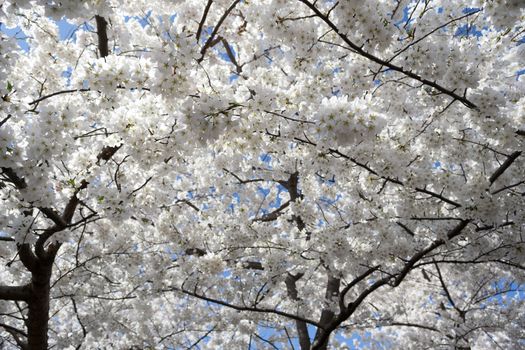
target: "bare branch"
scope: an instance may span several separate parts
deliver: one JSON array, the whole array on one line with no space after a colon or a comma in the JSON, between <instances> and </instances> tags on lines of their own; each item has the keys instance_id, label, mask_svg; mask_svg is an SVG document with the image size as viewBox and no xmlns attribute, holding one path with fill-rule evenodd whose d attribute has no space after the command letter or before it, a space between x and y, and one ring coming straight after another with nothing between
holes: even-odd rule
<instances>
[{"instance_id":1,"label":"bare branch","mask_svg":"<svg viewBox=\"0 0 525 350\"><path fill-rule=\"evenodd\" d=\"M231 62L235 65L237 74L240 74L242 70L242 66L239 65L231 48L227 40L221 37L221 41Z\"/></svg>"},{"instance_id":2,"label":"bare branch","mask_svg":"<svg viewBox=\"0 0 525 350\"><path fill-rule=\"evenodd\" d=\"M128 198L130 197L145 187L153 177L151 175L142 185L132 191L128 196Z\"/></svg>"},{"instance_id":3,"label":"bare branch","mask_svg":"<svg viewBox=\"0 0 525 350\"><path fill-rule=\"evenodd\" d=\"M492 184L503 174L522 153L521 151L515 151L509 156L494 173L489 177L490 184Z\"/></svg>"},{"instance_id":4,"label":"bare branch","mask_svg":"<svg viewBox=\"0 0 525 350\"><path fill-rule=\"evenodd\" d=\"M198 344L203 340L212 332L215 330L216 326L214 326L198 339L189 347L188 346L187 350L190 350L194 348L194 347L198 347Z\"/></svg>"},{"instance_id":5,"label":"bare branch","mask_svg":"<svg viewBox=\"0 0 525 350\"><path fill-rule=\"evenodd\" d=\"M220 305L234 309L240 311L244 311L260 313L269 313L274 314L285 317L290 319L302 321L317 327L321 327L321 325L315 321L310 319L293 314L281 311L275 309L241 306L233 304L220 300L204 296L197 293L180 288L176 287L171 287L171 288L163 291L174 291L182 293L203 300Z\"/></svg>"},{"instance_id":6,"label":"bare branch","mask_svg":"<svg viewBox=\"0 0 525 350\"><path fill-rule=\"evenodd\" d=\"M5 300L16 301L26 301L30 298L31 294L29 285L19 286L10 286L0 285L0 299Z\"/></svg>"},{"instance_id":7,"label":"bare branch","mask_svg":"<svg viewBox=\"0 0 525 350\"><path fill-rule=\"evenodd\" d=\"M525 181L520 181L514 184L508 185L501 188L490 193L493 195L494 195L503 191L509 189L519 186L522 184L525 184Z\"/></svg>"},{"instance_id":8,"label":"bare branch","mask_svg":"<svg viewBox=\"0 0 525 350\"><path fill-rule=\"evenodd\" d=\"M1 127L13 116L11 114L7 115L1 122L0 120L0 127Z\"/></svg>"},{"instance_id":9,"label":"bare branch","mask_svg":"<svg viewBox=\"0 0 525 350\"><path fill-rule=\"evenodd\" d=\"M312 121L302 120L294 118L281 114L267 110L264 110L264 112L280 117L286 120L287 120L300 123L309 124L314 124L316 123Z\"/></svg>"},{"instance_id":10,"label":"bare branch","mask_svg":"<svg viewBox=\"0 0 525 350\"><path fill-rule=\"evenodd\" d=\"M200 39L201 33L207 17L207 15L211 6L213 2L213 0L208 0L201 19L199 23L198 29L196 33L196 38L198 42Z\"/></svg>"},{"instance_id":11,"label":"bare branch","mask_svg":"<svg viewBox=\"0 0 525 350\"><path fill-rule=\"evenodd\" d=\"M345 305L344 304L344 299L346 295L352 288L372 274L380 268L380 266L379 265L372 268L370 268L362 274L358 276L347 285L344 288L340 293L339 297L340 299L340 307Z\"/></svg>"},{"instance_id":12,"label":"bare branch","mask_svg":"<svg viewBox=\"0 0 525 350\"><path fill-rule=\"evenodd\" d=\"M273 211L266 214L261 217L253 219L254 222L266 222L278 220L276 219L283 214L283 210L287 208L290 204L292 200L288 200L279 207Z\"/></svg>"},{"instance_id":13,"label":"bare branch","mask_svg":"<svg viewBox=\"0 0 525 350\"><path fill-rule=\"evenodd\" d=\"M268 340L259 335L260 334L254 333L255 337L256 337L262 341L270 345L273 349L278 350L279 350L279 348L271 342Z\"/></svg>"},{"instance_id":14,"label":"bare branch","mask_svg":"<svg viewBox=\"0 0 525 350\"><path fill-rule=\"evenodd\" d=\"M108 41L107 30L107 22L105 18L101 16L97 15L95 17L97 28L98 46L100 54L101 57L105 57L109 55Z\"/></svg>"},{"instance_id":15,"label":"bare branch","mask_svg":"<svg viewBox=\"0 0 525 350\"><path fill-rule=\"evenodd\" d=\"M177 200L176 203L183 203L189 206L193 209L198 212L200 211L200 209L188 200L186 199L179 199L181 200Z\"/></svg>"},{"instance_id":16,"label":"bare branch","mask_svg":"<svg viewBox=\"0 0 525 350\"><path fill-rule=\"evenodd\" d=\"M437 271L439 280L447 299L454 309L456 309L460 314L460 316L464 312L458 308L451 295L446 285L442 274L438 264L437 262L434 262L434 265Z\"/></svg>"},{"instance_id":17,"label":"bare branch","mask_svg":"<svg viewBox=\"0 0 525 350\"><path fill-rule=\"evenodd\" d=\"M443 196L442 195L426 189L427 188L416 188L414 189L418 192L427 194L438 199L439 199L444 202L452 205L457 208L461 207L462 206L458 203Z\"/></svg>"},{"instance_id":18,"label":"bare branch","mask_svg":"<svg viewBox=\"0 0 525 350\"><path fill-rule=\"evenodd\" d=\"M409 327L413 327L428 330L436 332L441 332L440 330L436 328L418 324L407 322L396 322L394 321L387 324L381 324L381 327L388 326L396 326Z\"/></svg>"},{"instance_id":19,"label":"bare branch","mask_svg":"<svg viewBox=\"0 0 525 350\"><path fill-rule=\"evenodd\" d=\"M239 184L244 184L254 182L261 182L268 181L268 180L260 178L254 179L244 180L242 179L237 175L229 170L225 168L223 168L224 171L231 175L236 179L237 179Z\"/></svg>"},{"instance_id":20,"label":"bare branch","mask_svg":"<svg viewBox=\"0 0 525 350\"><path fill-rule=\"evenodd\" d=\"M215 38L222 24L228 16L230 13L240 1L241 0L234 0L234 1L221 17L218 22L215 26L210 36L204 45L201 50L201 56L198 60L199 63L203 61L205 55L207 50L214 45Z\"/></svg>"},{"instance_id":21,"label":"bare branch","mask_svg":"<svg viewBox=\"0 0 525 350\"><path fill-rule=\"evenodd\" d=\"M405 225L402 223L398 221L398 222L395 223L400 226L400 227L404 229L403 230L411 236L413 237L415 236L414 232Z\"/></svg>"},{"instance_id":22,"label":"bare branch","mask_svg":"<svg viewBox=\"0 0 525 350\"><path fill-rule=\"evenodd\" d=\"M78 92L84 92L91 91L91 90L87 88L82 88L84 89L76 89L64 90L52 93L41 97L29 103L29 105L33 105L38 103L51 97L63 94Z\"/></svg>"}]
</instances>

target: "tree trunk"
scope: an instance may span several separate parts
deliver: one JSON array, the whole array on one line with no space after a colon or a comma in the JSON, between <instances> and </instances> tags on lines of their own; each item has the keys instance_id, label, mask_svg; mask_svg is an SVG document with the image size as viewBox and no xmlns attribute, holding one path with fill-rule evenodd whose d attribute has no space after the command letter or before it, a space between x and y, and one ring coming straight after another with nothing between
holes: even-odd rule
<instances>
[{"instance_id":1,"label":"tree trunk","mask_svg":"<svg viewBox=\"0 0 525 350\"><path fill-rule=\"evenodd\" d=\"M28 302L28 306L29 310L27 322L28 338L28 349L33 350L48 350L48 328L50 297L50 281L52 270L52 263L44 263L37 267L32 271L31 296Z\"/></svg>"},{"instance_id":2,"label":"tree trunk","mask_svg":"<svg viewBox=\"0 0 525 350\"><path fill-rule=\"evenodd\" d=\"M332 276L329 271L328 277L325 295L325 299L328 301L332 301L339 297L340 279ZM336 314L330 308L322 310L321 317L319 322L322 327L327 327L333 320ZM317 350L326 350L328 347L328 337L322 344L318 342L323 332L322 328L318 328L315 336L314 341L313 348Z\"/></svg>"},{"instance_id":3,"label":"tree trunk","mask_svg":"<svg viewBox=\"0 0 525 350\"><path fill-rule=\"evenodd\" d=\"M307 325L305 321L296 320L296 325L299 342L301 350L310 350L311 343L309 337ZM296 281L302 278L303 274L294 275L288 274L286 278L285 283L287 288L288 296L293 300L299 300L296 285Z\"/></svg>"}]
</instances>

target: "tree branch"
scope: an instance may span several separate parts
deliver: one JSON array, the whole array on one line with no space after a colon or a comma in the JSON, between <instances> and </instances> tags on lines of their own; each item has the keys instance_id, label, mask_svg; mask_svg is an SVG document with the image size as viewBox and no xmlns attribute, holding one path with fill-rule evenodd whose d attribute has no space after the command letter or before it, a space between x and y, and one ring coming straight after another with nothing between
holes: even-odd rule
<instances>
[{"instance_id":1,"label":"tree branch","mask_svg":"<svg viewBox=\"0 0 525 350\"><path fill-rule=\"evenodd\" d=\"M453 299L445 283L444 279L440 270L437 262L434 262L434 265L437 271L439 280L444 292L447 299L454 309L461 315L463 314L463 311L459 309Z\"/></svg>"},{"instance_id":2,"label":"tree branch","mask_svg":"<svg viewBox=\"0 0 525 350\"><path fill-rule=\"evenodd\" d=\"M414 232L412 230L402 223L398 221L398 222L395 223L402 228L403 228L404 231L408 234L413 237L415 236Z\"/></svg>"},{"instance_id":3,"label":"tree branch","mask_svg":"<svg viewBox=\"0 0 525 350\"><path fill-rule=\"evenodd\" d=\"M0 285L0 300L21 301L26 301L30 298L31 294L30 288L28 285L20 286L10 286Z\"/></svg>"},{"instance_id":4,"label":"tree branch","mask_svg":"<svg viewBox=\"0 0 525 350\"><path fill-rule=\"evenodd\" d=\"M19 335L20 335L27 338L27 334L19 329L6 324L0 324L0 327L4 328L15 340L15 341L19 347L23 350L29 349L27 343L20 339Z\"/></svg>"},{"instance_id":5,"label":"tree branch","mask_svg":"<svg viewBox=\"0 0 525 350\"><path fill-rule=\"evenodd\" d=\"M288 200L279 207L273 211L262 216L258 218L253 219L254 222L264 222L275 221L281 214L282 216L282 211L287 208L290 204L292 200Z\"/></svg>"},{"instance_id":6,"label":"tree branch","mask_svg":"<svg viewBox=\"0 0 525 350\"><path fill-rule=\"evenodd\" d=\"M319 338L314 343L311 350L318 350L323 349L331 334L336 329L351 316L363 301L374 291L383 286L388 284L392 287L397 287L404 279L413 268L415 264L429 253L447 242L441 238L433 242L426 248L413 255L405 264L404 268L396 274L387 276L377 281L368 287L335 318L323 331ZM447 233L447 239L449 240L460 235L463 230L471 220L463 220Z\"/></svg>"},{"instance_id":7,"label":"tree branch","mask_svg":"<svg viewBox=\"0 0 525 350\"><path fill-rule=\"evenodd\" d=\"M235 0L225 12L221 17L218 22L215 26L210 36L204 45L201 50L201 56L198 60L199 63L203 61L205 54L209 47L213 46L214 43L216 43L215 38L216 35L220 28L220 27L230 13L240 1L241 0Z\"/></svg>"},{"instance_id":8,"label":"tree branch","mask_svg":"<svg viewBox=\"0 0 525 350\"><path fill-rule=\"evenodd\" d=\"M452 205L457 208L461 207L462 206L458 203L443 196L442 195L426 189L427 188L416 188L414 189L418 192L427 194L438 199L439 199L444 202Z\"/></svg>"},{"instance_id":9,"label":"tree branch","mask_svg":"<svg viewBox=\"0 0 525 350\"><path fill-rule=\"evenodd\" d=\"M381 327L388 326L394 326L413 327L428 330L441 333L441 331L440 330L436 328L418 324L407 322L394 322L396 321L386 324L382 324Z\"/></svg>"},{"instance_id":10,"label":"tree branch","mask_svg":"<svg viewBox=\"0 0 525 350\"><path fill-rule=\"evenodd\" d=\"M325 293L325 298L329 303L335 300L339 300L339 291L341 280L331 275L328 270L328 278ZM327 309L326 307L321 311L321 315L319 323L322 325L322 328L318 328L314 338L314 342L321 337L324 330L334 319L335 314L330 305ZM328 337L323 345L326 349L328 345ZM343 312L342 308L339 312Z\"/></svg>"},{"instance_id":11,"label":"tree branch","mask_svg":"<svg viewBox=\"0 0 525 350\"><path fill-rule=\"evenodd\" d=\"M344 287L339 296L340 300L340 305L341 309L344 309L344 299L349 290L355 286L380 268L380 266L379 265L372 268L370 268L362 274L357 277Z\"/></svg>"},{"instance_id":12,"label":"tree branch","mask_svg":"<svg viewBox=\"0 0 525 350\"><path fill-rule=\"evenodd\" d=\"M467 17L471 16L480 12L483 9L480 9L473 11L466 14L462 16L455 18L452 19L442 25L439 26L430 31L419 38L406 45L406 46L395 53L388 61L389 62L390 62L398 56L407 50L411 47L423 40L435 32L449 25L450 24L463 19Z\"/></svg>"},{"instance_id":13,"label":"tree branch","mask_svg":"<svg viewBox=\"0 0 525 350\"><path fill-rule=\"evenodd\" d=\"M310 349L311 343L310 338L308 332L307 323L301 320L296 320L296 327L300 346L302 350L306 350ZM299 300L297 288L296 283L298 280L304 276L304 274L300 274L294 275L288 273L285 280L285 284L287 289L287 293L290 298L295 301Z\"/></svg>"},{"instance_id":14,"label":"tree branch","mask_svg":"<svg viewBox=\"0 0 525 350\"><path fill-rule=\"evenodd\" d=\"M381 175L371 168L368 165L358 161L356 159L349 156L343 153L336 149L329 149L329 152L350 161L356 165L366 170L370 173L378 177L387 181L398 185L405 186L405 184L401 181L387 177ZM449 204L450 204L458 208L462 205L458 203L445 197L440 194L431 191L424 188L417 188L416 186L415 191L427 194Z\"/></svg>"},{"instance_id":15,"label":"tree branch","mask_svg":"<svg viewBox=\"0 0 525 350\"><path fill-rule=\"evenodd\" d=\"M212 4L213 0L208 0L207 4L206 5L201 19L199 23L198 29L196 33L196 35L197 43L200 39L201 33L207 17L207 15Z\"/></svg>"},{"instance_id":16,"label":"tree branch","mask_svg":"<svg viewBox=\"0 0 525 350\"><path fill-rule=\"evenodd\" d=\"M7 115L1 122L0 120L0 127L1 127L13 116L11 114Z\"/></svg>"},{"instance_id":17,"label":"tree branch","mask_svg":"<svg viewBox=\"0 0 525 350\"><path fill-rule=\"evenodd\" d=\"M242 179L237 175L229 170L225 168L223 168L224 171L231 175L236 179L237 179L239 184L243 184L255 182L260 182L269 181L261 178L245 180Z\"/></svg>"},{"instance_id":18,"label":"tree branch","mask_svg":"<svg viewBox=\"0 0 525 350\"><path fill-rule=\"evenodd\" d=\"M136 193L142 189L151 181L153 177L151 175L142 185L132 191L128 196L128 198L129 198Z\"/></svg>"},{"instance_id":19,"label":"tree branch","mask_svg":"<svg viewBox=\"0 0 525 350\"><path fill-rule=\"evenodd\" d=\"M236 68L236 73L239 74L241 73L242 69L242 68L238 63L232 50L229 44L226 39L222 38L221 37L221 41L231 62L233 63Z\"/></svg>"},{"instance_id":20,"label":"tree branch","mask_svg":"<svg viewBox=\"0 0 525 350\"><path fill-rule=\"evenodd\" d=\"M80 202L77 196L81 190L87 188L88 182L82 179L80 186L75 191L64 208L62 215L58 216L59 220L54 220L55 226L45 230L38 239L35 244L35 254L41 259L46 260L53 259L57 252L60 244L51 245L47 251L43 248L47 241L52 235L65 229L70 225L77 207Z\"/></svg>"},{"instance_id":21,"label":"tree branch","mask_svg":"<svg viewBox=\"0 0 525 350\"><path fill-rule=\"evenodd\" d=\"M81 89L76 89L64 90L56 92L46 95L42 96L39 98L29 103L29 105L33 105L38 103L51 97L58 95L69 93L80 92L84 92L91 91L91 90L87 88L83 88Z\"/></svg>"},{"instance_id":22,"label":"tree branch","mask_svg":"<svg viewBox=\"0 0 525 350\"><path fill-rule=\"evenodd\" d=\"M108 41L107 32L107 22L104 17L97 15L95 17L97 28L98 46L100 54L101 57L105 57L109 55Z\"/></svg>"},{"instance_id":23,"label":"tree branch","mask_svg":"<svg viewBox=\"0 0 525 350\"><path fill-rule=\"evenodd\" d=\"M23 264L30 272L34 271L37 267L38 266L38 262L37 258L31 249L30 245L27 243L22 244L18 245L18 252L20 259Z\"/></svg>"},{"instance_id":24,"label":"tree branch","mask_svg":"<svg viewBox=\"0 0 525 350\"><path fill-rule=\"evenodd\" d=\"M516 151L511 154L490 177L489 180L491 185L506 171L521 154L523 152L519 151Z\"/></svg>"},{"instance_id":25,"label":"tree branch","mask_svg":"<svg viewBox=\"0 0 525 350\"><path fill-rule=\"evenodd\" d=\"M181 288L175 287L170 288L164 291L176 291L199 299L220 305L234 309L240 311L244 311L260 313L269 313L274 314L298 321L302 321L317 327L321 327L321 325L315 321L293 314L273 309L242 306L231 304L227 302L221 300L215 299L193 292Z\"/></svg>"},{"instance_id":26,"label":"tree branch","mask_svg":"<svg viewBox=\"0 0 525 350\"><path fill-rule=\"evenodd\" d=\"M462 103L470 109L478 109L476 105L471 102L465 97L457 94L452 90L446 88L437 83L424 78L413 72L404 68L393 64L389 61L386 61L364 50L349 39L344 33L340 32L339 28L311 2L307 0L298 0L308 7L326 24L337 33L337 34L355 53L372 61L382 66L388 67L390 69L398 72L420 82L425 85L429 86L444 94L445 94Z\"/></svg>"}]
</instances>

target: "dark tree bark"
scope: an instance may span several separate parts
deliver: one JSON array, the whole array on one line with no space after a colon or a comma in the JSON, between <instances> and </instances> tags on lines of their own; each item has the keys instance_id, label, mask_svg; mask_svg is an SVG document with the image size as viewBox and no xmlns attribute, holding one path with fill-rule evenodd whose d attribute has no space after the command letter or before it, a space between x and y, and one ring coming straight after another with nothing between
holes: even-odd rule
<instances>
[{"instance_id":1,"label":"dark tree bark","mask_svg":"<svg viewBox=\"0 0 525 350\"><path fill-rule=\"evenodd\" d=\"M306 322L300 320L296 320L296 326L301 350L309 350L311 346L311 342L309 336ZM298 296L298 292L296 286L296 281L300 279L304 274L293 275L289 273L286 278L285 283L287 288L287 292L289 297L294 300L299 300Z\"/></svg>"},{"instance_id":2,"label":"dark tree bark","mask_svg":"<svg viewBox=\"0 0 525 350\"><path fill-rule=\"evenodd\" d=\"M95 17L97 28L98 44L99 52L101 57L105 57L109 55L109 50L107 32L107 22L105 18L101 16L97 15Z\"/></svg>"},{"instance_id":3,"label":"dark tree bark","mask_svg":"<svg viewBox=\"0 0 525 350\"><path fill-rule=\"evenodd\" d=\"M48 326L50 302L50 281L52 270L52 262L47 261L36 267L34 271L32 271L31 296L28 302L28 309L29 309L27 322L28 338L28 348L32 350L46 350L48 347Z\"/></svg>"},{"instance_id":4,"label":"dark tree bark","mask_svg":"<svg viewBox=\"0 0 525 350\"><path fill-rule=\"evenodd\" d=\"M325 298L328 300L337 300L339 297L339 291L341 280L329 274L326 287ZM335 312L328 308L322 310L320 319L319 323L323 328L328 326L335 318ZM324 342L319 344L319 350L326 350L328 346L329 339L327 338ZM322 329L318 327L314 340L316 342L318 342L322 335Z\"/></svg>"}]
</instances>

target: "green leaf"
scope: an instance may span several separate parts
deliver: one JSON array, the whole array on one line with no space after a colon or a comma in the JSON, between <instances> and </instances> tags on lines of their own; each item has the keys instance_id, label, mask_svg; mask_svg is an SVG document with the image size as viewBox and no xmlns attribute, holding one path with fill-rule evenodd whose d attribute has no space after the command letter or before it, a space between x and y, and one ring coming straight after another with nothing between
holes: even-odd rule
<instances>
[{"instance_id":1,"label":"green leaf","mask_svg":"<svg viewBox=\"0 0 525 350\"><path fill-rule=\"evenodd\" d=\"M7 90L9 94L13 89L13 84L12 86L11 82L7 81Z\"/></svg>"}]
</instances>

